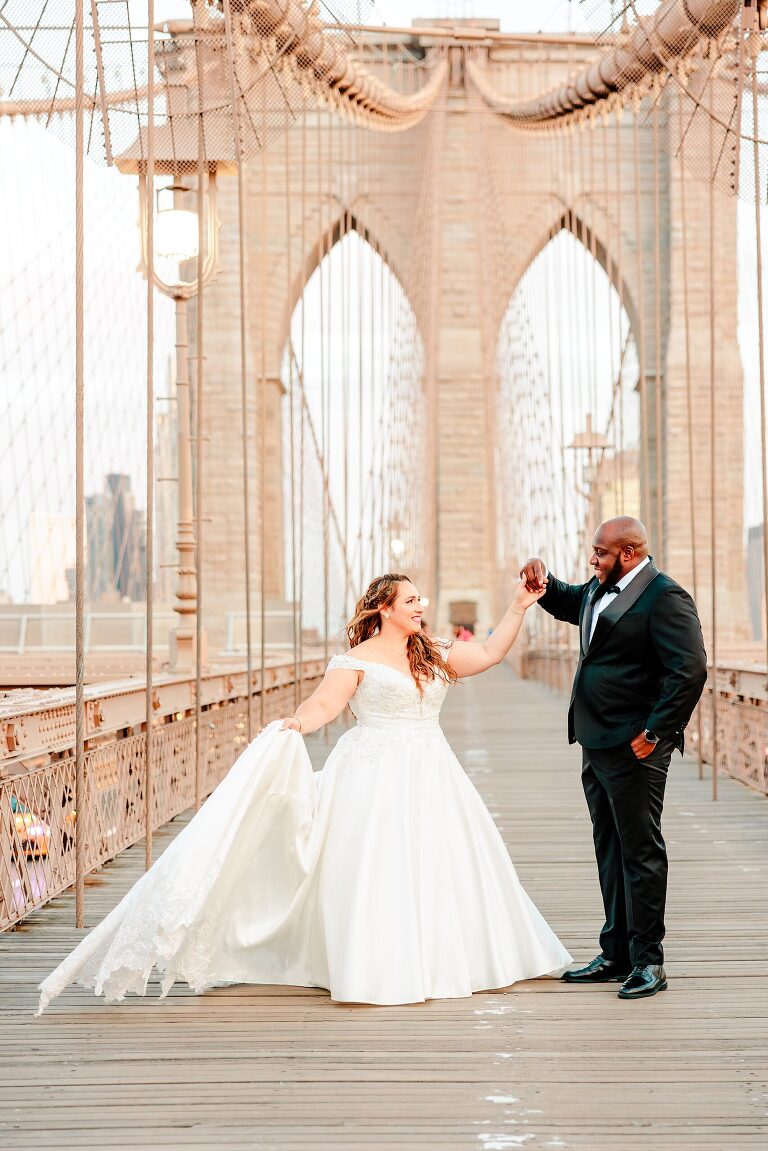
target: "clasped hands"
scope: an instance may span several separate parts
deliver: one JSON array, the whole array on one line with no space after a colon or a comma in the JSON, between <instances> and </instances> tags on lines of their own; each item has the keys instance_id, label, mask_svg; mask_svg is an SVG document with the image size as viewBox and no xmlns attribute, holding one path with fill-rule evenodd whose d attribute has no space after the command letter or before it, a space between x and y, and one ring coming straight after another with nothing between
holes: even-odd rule
<instances>
[{"instance_id":1,"label":"clasped hands","mask_svg":"<svg viewBox=\"0 0 768 1151\"><path fill-rule=\"evenodd\" d=\"M541 598L547 590L547 570L540 559L532 559L527 562L520 572L520 582L515 597L514 606L526 609Z\"/></svg>"},{"instance_id":2,"label":"clasped hands","mask_svg":"<svg viewBox=\"0 0 768 1151\"><path fill-rule=\"evenodd\" d=\"M525 583L528 591L541 593L546 592L548 571L542 560L538 558L532 558L525 563L520 572L520 577Z\"/></svg>"}]
</instances>

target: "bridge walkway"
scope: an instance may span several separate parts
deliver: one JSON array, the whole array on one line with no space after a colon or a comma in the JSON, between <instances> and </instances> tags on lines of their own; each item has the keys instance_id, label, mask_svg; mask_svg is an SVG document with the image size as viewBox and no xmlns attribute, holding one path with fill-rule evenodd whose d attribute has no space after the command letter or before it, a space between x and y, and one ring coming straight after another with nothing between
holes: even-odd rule
<instances>
[{"instance_id":1,"label":"bridge walkway","mask_svg":"<svg viewBox=\"0 0 768 1151\"><path fill-rule=\"evenodd\" d=\"M592 1150L764 1147L768 1144L768 801L731 780L722 780L717 804L693 761L674 759L664 818L671 864L667 949L670 991L634 1005L617 1000L615 985L576 990L546 979L466 999L395 1008L336 1005L319 990L254 987L223 988L199 997L180 987L163 1004L150 999L109 1007L80 991L68 991L41 1020L33 1018L36 984L76 942L73 898L63 895L0 938L0 1148L226 1148L235 1151L422 1148L580 1148ZM564 742L564 700L502 668L455 689L445 713L445 731L495 816L528 891L578 960L593 957L601 914L588 817L580 787L578 753ZM98 922L141 872L144 846L136 845L91 879L87 891L87 924ZM157 851L169 843L184 817L157 834ZM328 746L313 738L312 757L320 763Z\"/></svg>"}]
</instances>

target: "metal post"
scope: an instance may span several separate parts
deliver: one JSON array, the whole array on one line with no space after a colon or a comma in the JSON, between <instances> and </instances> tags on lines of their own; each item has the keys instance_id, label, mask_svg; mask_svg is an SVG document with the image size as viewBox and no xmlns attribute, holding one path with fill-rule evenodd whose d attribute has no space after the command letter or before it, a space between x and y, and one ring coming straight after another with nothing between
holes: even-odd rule
<instances>
[{"instance_id":1,"label":"metal post","mask_svg":"<svg viewBox=\"0 0 768 1151\"><path fill-rule=\"evenodd\" d=\"M197 580L195 564L196 545L194 527L191 435L190 430L190 395L188 365L187 300L176 295L176 352L178 487L177 547L179 555L178 581L174 609L179 615L179 625L171 637L170 665L173 671L192 671L195 663L194 648L196 629L197 595Z\"/></svg>"},{"instance_id":2,"label":"metal post","mask_svg":"<svg viewBox=\"0 0 768 1151\"><path fill-rule=\"evenodd\" d=\"M86 804L84 679L85 675L84 594L85 571L84 552L85 539L84 508L84 274L84 155L84 111L83 0L77 0L75 8L75 122L76 144L75 218L76 240L75 265L75 396L76 418L76 573L75 609L76 619L76 704L75 708L76 730L75 747L76 777L75 786L76 808L75 861L76 927L84 926L84 893Z\"/></svg>"},{"instance_id":3,"label":"metal post","mask_svg":"<svg viewBox=\"0 0 768 1151\"><path fill-rule=\"evenodd\" d=\"M709 80L709 129L708 138L709 178L709 302L710 352L709 356L710 482L710 522L711 544L710 563L711 597L712 707L711 711L712 721L711 743L712 749L712 799L716 800L718 796L718 757L717 654L717 501L716 360L715 322L716 318L715 291L715 198L714 129L714 65Z\"/></svg>"},{"instance_id":4,"label":"metal post","mask_svg":"<svg viewBox=\"0 0 768 1151\"><path fill-rule=\"evenodd\" d=\"M679 149L680 169L680 202L682 231L681 235L685 338L686 410L687 429L688 482L690 495L690 513L692 580L694 600L698 603L697 526L693 394L691 370L691 355L688 254L688 212L686 200L685 141L683 126L683 98L681 92L678 97L678 112L681 140ZM703 779L703 733L702 710L701 704L697 709L697 751L699 779Z\"/></svg>"},{"instance_id":5,"label":"metal post","mask_svg":"<svg viewBox=\"0 0 768 1151\"><path fill-rule=\"evenodd\" d=\"M230 0L224 0L224 16L229 74L233 129L237 167L239 304L240 308L240 390L241 410L243 497L243 530L245 593L247 697L247 737L250 744L253 737L253 657L251 577L251 501L249 476L250 458L248 398L247 329L246 237L245 215L246 195L244 188L244 151L241 131L238 87Z\"/></svg>"},{"instance_id":6,"label":"metal post","mask_svg":"<svg viewBox=\"0 0 768 1151\"><path fill-rule=\"evenodd\" d=\"M204 185L206 173L204 117L205 97L203 86L205 72L201 56L201 41L198 22L200 5L194 7L195 43L198 83L198 114L197 185L196 192L198 233L197 278L196 338L195 453L194 533L195 537L196 609L194 635L195 711L195 809L199 810L207 784L203 779L202 680L202 663L204 657L202 623L203 599L203 511L204 489L203 477L204 457L203 423L204 411L204 293L205 287L204 264Z\"/></svg>"},{"instance_id":7,"label":"metal post","mask_svg":"<svg viewBox=\"0 0 768 1151\"><path fill-rule=\"evenodd\" d=\"M147 870L152 866L154 786L153 763L153 647L154 615L153 571L154 565L154 287L154 170L155 166L154 83L155 59L154 36L154 0L148 0L148 28L147 145L147 289L146 304L147 326L146 391L146 588L145 687L145 783L144 788L145 866Z\"/></svg>"}]
</instances>

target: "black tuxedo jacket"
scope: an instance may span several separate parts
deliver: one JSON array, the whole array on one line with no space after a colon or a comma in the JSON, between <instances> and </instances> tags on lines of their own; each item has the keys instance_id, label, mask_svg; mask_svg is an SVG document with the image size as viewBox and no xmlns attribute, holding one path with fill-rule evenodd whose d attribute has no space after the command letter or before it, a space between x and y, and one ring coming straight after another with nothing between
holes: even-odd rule
<instances>
[{"instance_id":1,"label":"black tuxedo jacket","mask_svg":"<svg viewBox=\"0 0 768 1151\"><path fill-rule=\"evenodd\" d=\"M650 563L600 612L591 644L588 639L592 615L592 596L599 584L596 578L580 585L569 585L549 574L547 591L538 602L545 611L580 628L580 654L572 691L568 717L569 740L590 748L607 748L631 740L646 727L683 750L683 732L701 695L707 677L707 662L700 623L692 597L677 583Z\"/></svg>"}]
</instances>

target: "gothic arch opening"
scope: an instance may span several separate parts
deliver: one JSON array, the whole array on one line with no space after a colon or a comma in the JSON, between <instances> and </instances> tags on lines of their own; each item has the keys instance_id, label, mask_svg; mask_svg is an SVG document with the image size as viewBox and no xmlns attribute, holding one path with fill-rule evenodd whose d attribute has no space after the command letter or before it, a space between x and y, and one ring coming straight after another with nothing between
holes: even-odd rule
<instances>
[{"instance_id":1,"label":"gothic arch opening","mask_svg":"<svg viewBox=\"0 0 768 1151\"><path fill-rule=\"evenodd\" d=\"M641 336L640 313L636 304L634 291L626 277L622 273L620 263L609 249L597 228L593 229L587 221L574 210L561 208L550 228L543 234L539 243L532 251L524 276L528 272L545 249L564 232L578 241L591 257L594 252L594 259L603 271L615 290L627 314L630 326L638 344Z\"/></svg>"},{"instance_id":2,"label":"gothic arch opening","mask_svg":"<svg viewBox=\"0 0 768 1151\"><path fill-rule=\"evenodd\" d=\"M553 569L567 578L587 579L585 547L597 522L616 514L641 514L639 361L630 312L600 261L584 243L587 234L560 227L537 253L515 289L500 326L497 348L498 369L496 462L498 560L501 571L514 571L520 559L534 551L546 556Z\"/></svg>"},{"instance_id":3,"label":"gothic arch opening","mask_svg":"<svg viewBox=\"0 0 768 1151\"><path fill-rule=\"evenodd\" d=\"M428 423L424 386L424 347L414 311L398 276L356 227L344 232L340 224L329 238L333 244L312 270L293 309L282 359L281 379L284 389L282 424L283 435L286 579L289 598L298 595L303 580L304 630L319 636L338 636L357 598L373 575L399 567L416 574L423 566L423 548L419 528L425 491L423 443ZM323 556L322 571L318 570L317 555Z\"/></svg>"}]
</instances>

